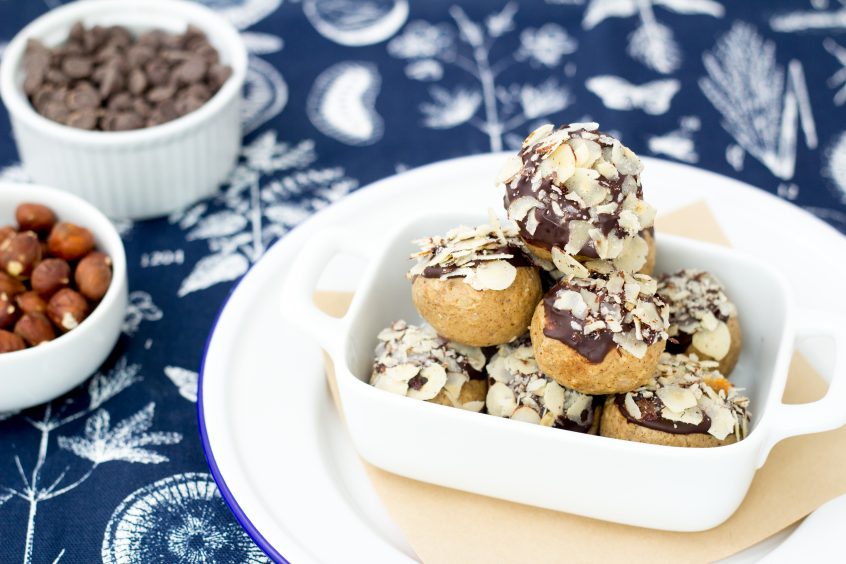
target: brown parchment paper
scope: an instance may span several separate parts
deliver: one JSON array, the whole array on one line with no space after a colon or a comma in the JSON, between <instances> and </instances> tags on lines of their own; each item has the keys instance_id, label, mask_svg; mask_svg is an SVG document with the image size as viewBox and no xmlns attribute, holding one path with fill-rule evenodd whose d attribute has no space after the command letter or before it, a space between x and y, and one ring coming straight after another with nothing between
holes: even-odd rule
<instances>
[{"instance_id":1,"label":"brown parchment paper","mask_svg":"<svg viewBox=\"0 0 846 564\"><path fill-rule=\"evenodd\" d=\"M421 560L426 563L523 562L707 562L726 557L755 544L801 519L825 502L846 492L846 431L846 427L834 431L792 438L779 443L772 451L765 466L758 471L746 498L736 513L722 525L708 531L696 533L676 533L626 526L513 503L424 483L386 472L363 461L375 490ZM656 231L677 234L726 245L730 244L706 204L698 203L658 217ZM792 361L784 399L787 403L803 403L820 399L825 393L828 385L802 356L796 353ZM351 295L347 293L319 292L315 298L316 303L329 314L340 316L346 311ZM327 357L327 373L330 389L338 405L332 366ZM703 480L730 480L731 476L709 476L703 467Z\"/></svg>"}]
</instances>

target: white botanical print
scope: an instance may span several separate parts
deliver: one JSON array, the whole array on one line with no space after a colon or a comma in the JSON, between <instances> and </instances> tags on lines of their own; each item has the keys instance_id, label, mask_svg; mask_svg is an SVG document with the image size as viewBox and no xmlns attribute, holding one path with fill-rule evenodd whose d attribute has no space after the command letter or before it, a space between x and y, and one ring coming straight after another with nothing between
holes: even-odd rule
<instances>
[{"instance_id":1,"label":"white botanical print","mask_svg":"<svg viewBox=\"0 0 846 564\"><path fill-rule=\"evenodd\" d=\"M537 29L527 28L520 33L520 48L509 57L494 61L490 59L491 49L497 39L515 30L514 17L518 9L516 2L509 2L500 11L491 13L483 23L472 21L460 6L452 6L448 11L455 25L433 24L420 20L410 22L401 33L388 43L387 50L391 56L407 61L406 76L419 81L438 81L444 74L444 66L460 69L475 80L469 83L459 83L451 87L433 86L428 90L432 100L421 104L420 111L423 115L422 125L434 129L448 129L467 124L487 135L491 151L501 151L505 144L513 145L518 136L512 132L523 129L528 122L539 121L568 107L573 102L569 91L553 75L540 83L502 84L501 73L516 61L527 61L530 67L545 69L551 75L551 69L559 66L565 56L576 51L576 41L558 24L548 23Z\"/></svg>"},{"instance_id":2,"label":"white botanical print","mask_svg":"<svg viewBox=\"0 0 846 564\"><path fill-rule=\"evenodd\" d=\"M718 40L714 50L703 55L703 60L708 76L701 79L698 84L708 99L723 116L723 126L735 140L738 146L765 165L775 176L783 180L791 179L794 173L800 124L807 146L812 149L817 146L817 137L801 63L797 60L790 60L786 78L784 68L777 63L774 43L763 39L752 26L739 21ZM734 156L732 162L742 164L742 160Z\"/></svg>"},{"instance_id":3,"label":"white botanical print","mask_svg":"<svg viewBox=\"0 0 846 564\"><path fill-rule=\"evenodd\" d=\"M123 326L123 331L126 335L131 336L135 335L140 325L144 321L157 321L163 318L163 311L155 305L150 294L142 291L134 291L129 294L128 305Z\"/></svg>"},{"instance_id":4,"label":"white botanical print","mask_svg":"<svg viewBox=\"0 0 846 564\"><path fill-rule=\"evenodd\" d=\"M370 145L381 139L383 132L383 120L376 111L375 106L381 83L381 77L375 63L348 61L333 65L318 76L309 94L306 108L309 118L316 128L326 135L349 145L359 146Z\"/></svg>"},{"instance_id":5,"label":"white botanical print","mask_svg":"<svg viewBox=\"0 0 846 564\"><path fill-rule=\"evenodd\" d=\"M846 204L846 133L841 133L834 143L826 152L826 162L823 170L823 174L832 180L836 189L835 194L841 203Z\"/></svg>"},{"instance_id":6,"label":"white botanical print","mask_svg":"<svg viewBox=\"0 0 846 564\"><path fill-rule=\"evenodd\" d=\"M175 366L168 366L163 369L165 374L177 388L182 397L191 402L196 403L198 391L198 373L187 369Z\"/></svg>"},{"instance_id":7,"label":"white botanical print","mask_svg":"<svg viewBox=\"0 0 846 564\"><path fill-rule=\"evenodd\" d=\"M846 5L840 0L841 6L828 11L828 3L823 4L818 1L813 4L813 10L801 10L774 15L770 20L770 25L773 30L781 32L798 32L812 30L827 30L840 31L846 29Z\"/></svg>"},{"instance_id":8,"label":"white botanical print","mask_svg":"<svg viewBox=\"0 0 846 564\"><path fill-rule=\"evenodd\" d=\"M348 177L342 167L312 167L317 159L313 141L308 139L294 144L278 141L276 131L268 130L242 148L241 157L221 195L210 201L206 201L172 215L168 220L186 231L186 241L205 241L210 252L195 264L191 272L183 281L178 291L180 298L219 283L235 280L246 272L250 264L258 260L270 244L316 211L335 201L357 187L359 182Z\"/></svg>"},{"instance_id":9,"label":"white botanical print","mask_svg":"<svg viewBox=\"0 0 846 564\"><path fill-rule=\"evenodd\" d=\"M146 564L152 562L173 562L193 564L224 562L255 563L270 562L232 517L210 475L201 473L186 473L170 476L139 489L128 496L118 507L107 524L102 545L102 559L105 564Z\"/></svg>"},{"instance_id":10,"label":"white botanical print","mask_svg":"<svg viewBox=\"0 0 846 564\"><path fill-rule=\"evenodd\" d=\"M278 9L282 3L282 0L201 0L201 2L213 9L223 16L239 29L246 29L266 18Z\"/></svg>"},{"instance_id":11,"label":"white botanical print","mask_svg":"<svg viewBox=\"0 0 846 564\"><path fill-rule=\"evenodd\" d=\"M662 74L670 74L680 67L682 60L681 50L674 37L672 30L667 26L657 21L653 8L658 6L681 15L706 15L717 18L724 16L724 7L714 0L591 0L585 11L581 26L586 30L590 30L606 19L614 17L626 18L637 15L639 19L639 25L628 38L627 53L634 59Z\"/></svg>"},{"instance_id":12,"label":"white botanical print","mask_svg":"<svg viewBox=\"0 0 846 564\"><path fill-rule=\"evenodd\" d=\"M664 114L669 110L673 98L680 88L680 81L673 79L666 79L653 81L639 85L632 84L620 77L609 75L600 75L587 79L586 88L601 99L605 107L616 110L630 110L639 109L648 114L655 115Z\"/></svg>"},{"instance_id":13,"label":"white botanical print","mask_svg":"<svg viewBox=\"0 0 846 564\"><path fill-rule=\"evenodd\" d=\"M832 55L836 58L841 68L832 75L828 80L829 87L838 89L834 97L834 103L841 107L846 101L846 48L840 45L830 38L826 38L823 43L824 48Z\"/></svg>"},{"instance_id":14,"label":"white botanical print","mask_svg":"<svg viewBox=\"0 0 846 564\"><path fill-rule=\"evenodd\" d=\"M684 162L691 163L698 162L699 157L697 153L694 138L694 133L700 130L701 124L699 118L695 116L685 116L680 121L680 127L662 135L651 136L647 138L648 149L654 154L665 155Z\"/></svg>"},{"instance_id":15,"label":"white botanical print","mask_svg":"<svg viewBox=\"0 0 846 564\"><path fill-rule=\"evenodd\" d=\"M32 562L38 511L41 504L72 491L87 480L99 466L108 462L120 461L132 463L155 464L167 461L167 457L151 447L178 444L182 439L182 434L171 432L151 432L156 404L150 403L133 415L113 424L109 412L102 406L141 379L140 365L128 365L124 357L110 372L97 374L88 382L88 404L80 408L74 408L77 402L66 401L56 408L52 403L45 404L41 419L23 418L39 435L38 449L32 469L26 472L20 454L12 457L20 479L20 485L0 485L0 512L4 503L12 503L16 498L29 505L23 562ZM68 475L68 467L59 472L50 472L48 456L56 432L73 422L86 417L83 436L59 436L55 442L59 448L91 463L86 471L74 477Z\"/></svg>"},{"instance_id":16,"label":"white botanical print","mask_svg":"<svg viewBox=\"0 0 846 564\"><path fill-rule=\"evenodd\" d=\"M406 22L409 11L408 0L303 0L303 11L309 21L318 33L337 44L348 46L359 46L375 44L386 40L394 35Z\"/></svg>"}]
</instances>

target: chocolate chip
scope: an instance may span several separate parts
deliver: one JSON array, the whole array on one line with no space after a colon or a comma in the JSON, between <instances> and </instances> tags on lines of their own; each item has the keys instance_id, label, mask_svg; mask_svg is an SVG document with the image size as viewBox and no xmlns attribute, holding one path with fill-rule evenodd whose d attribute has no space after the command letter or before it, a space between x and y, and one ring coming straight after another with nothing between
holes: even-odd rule
<instances>
[{"instance_id":1,"label":"chocolate chip","mask_svg":"<svg viewBox=\"0 0 846 564\"><path fill-rule=\"evenodd\" d=\"M208 71L208 81L211 88L216 91L221 87L232 74L232 70L229 66L218 64L213 64Z\"/></svg>"},{"instance_id":2,"label":"chocolate chip","mask_svg":"<svg viewBox=\"0 0 846 564\"><path fill-rule=\"evenodd\" d=\"M130 72L128 82L128 88L129 92L136 96L140 95L146 90L148 83L147 79L143 71L138 68L133 68Z\"/></svg>"},{"instance_id":3,"label":"chocolate chip","mask_svg":"<svg viewBox=\"0 0 846 564\"><path fill-rule=\"evenodd\" d=\"M144 66L144 70L148 80L152 85L158 86L163 85L168 83L170 78L170 66L164 59L158 58L154 58L146 63Z\"/></svg>"},{"instance_id":4,"label":"chocolate chip","mask_svg":"<svg viewBox=\"0 0 846 564\"><path fill-rule=\"evenodd\" d=\"M86 108L70 113L65 122L66 125L80 129L93 130L96 128L98 121L98 114L96 110L92 108Z\"/></svg>"},{"instance_id":5,"label":"chocolate chip","mask_svg":"<svg viewBox=\"0 0 846 564\"><path fill-rule=\"evenodd\" d=\"M62 70L65 75L73 79L81 79L89 77L93 69L92 61L88 58L83 56L70 56L65 58L62 64Z\"/></svg>"},{"instance_id":6,"label":"chocolate chip","mask_svg":"<svg viewBox=\"0 0 846 564\"><path fill-rule=\"evenodd\" d=\"M100 84L100 94L103 99L108 98L113 94L123 89L124 85L124 81L119 69L116 64L109 64L105 69Z\"/></svg>"},{"instance_id":7,"label":"chocolate chip","mask_svg":"<svg viewBox=\"0 0 846 564\"><path fill-rule=\"evenodd\" d=\"M204 59L198 56L194 56L177 66L173 73L173 78L177 83L185 85L196 83L202 80L205 76L208 69L208 64Z\"/></svg>"},{"instance_id":8,"label":"chocolate chip","mask_svg":"<svg viewBox=\"0 0 846 564\"><path fill-rule=\"evenodd\" d=\"M176 88L171 85L166 85L164 86L158 86L150 90L146 95L147 102L155 103L159 103L173 97L176 92Z\"/></svg>"},{"instance_id":9,"label":"chocolate chip","mask_svg":"<svg viewBox=\"0 0 846 564\"><path fill-rule=\"evenodd\" d=\"M68 108L72 110L78 110L86 108L96 108L100 106L101 100L96 88L89 82L85 81L81 81L69 92L66 99Z\"/></svg>"},{"instance_id":10,"label":"chocolate chip","mask_svg":"<svg viewBox=\"0 0 846 564\"><path fill-rule=\"evenodd\" d=\"M127 61L130 66L134 68L138 68L142 67L155 56L155 50L149 46L140 44L136 44L128 48L126 55Z\"/></svg>"},{"instance_id":11,"label":"chocolate chip","mask_svg":"<svg viewBox=\"0 0 846 564\"><path fill-rule=\"evenodd\" d=\"M130 93L124 91L116 94L108 100L107 107L109 110L118 111L130 110L132 107L134 99Z\"/></svg>"},{"instance_id":12,"label":"chocolate chip","mask_svg":"<svg viewBox=\"0 0 846 564\"><path fill-rule=\"evenodd\" d=\"M112 124L112 130L117 131L123 131L137 129L144 127L145 122L141 117L133 112L128 111L115 114Z\"/></svg>"}]
</instances>

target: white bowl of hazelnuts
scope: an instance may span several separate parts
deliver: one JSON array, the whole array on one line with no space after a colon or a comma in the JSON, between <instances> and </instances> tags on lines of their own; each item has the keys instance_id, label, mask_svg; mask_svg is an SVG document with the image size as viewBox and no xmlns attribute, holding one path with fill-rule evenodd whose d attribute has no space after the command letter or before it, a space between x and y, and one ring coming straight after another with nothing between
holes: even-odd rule
<instances>
[{"instance_id":1,"label":"white bowl of hazelnuts","mask_svg":"<svg viewBox=\"0 0 846 564\"><path fill-rule=\"evenodd\" d=\"M105 215L80 198L63 191L35 185L0 183L0 412L22 409L48 401L69 391L95 372L110 354L120 335L127 305L127 283L125 251L119 234Z\"/></svg>"}]
</instances>

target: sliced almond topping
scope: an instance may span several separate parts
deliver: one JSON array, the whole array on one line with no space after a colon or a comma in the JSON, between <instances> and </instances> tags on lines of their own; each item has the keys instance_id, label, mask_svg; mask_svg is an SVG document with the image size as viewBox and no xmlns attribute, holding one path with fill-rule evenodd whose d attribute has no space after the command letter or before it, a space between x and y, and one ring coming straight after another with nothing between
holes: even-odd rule
<instances>
[{"instance_id":1,"label":"sliced almond topping","mask_svg":"<svg viewBox=\"0 0 846 564\"><path fill-rule=\"evenodd\" d=\"M728 353L731 347L731 334L725 322L718 321L715 329L710 331L703 329L693 334L692 343L695 348L704 354L717 360L722 360Z\"/></svg>"},{"instance_id":2,"label":"sliced almond topping","mask_svg":"<svg viewBox=\"0 0 846 564\"><path fill-rule=\"evenodd\" d=\"M512 390L506 384L499 382L495 382L488 390L486 398L486 404L489 414L501 417L510 417L514 412L517 406L515 396Z\"/></svg>"},{"instance_id":3,"label":"sliced almond topping","mask_svg":"<svg viewBox=\"0 0 846 564\"><path fill-rule=\"evenodd\" d=\"M512 413L511 419L517 421L521 421L534 424L540 424L540 418L537 411L527 406L521 406Z\"/></svg>"},{"instance_id":4,"label":"sliced almond topping","mask_svg":"<svg viewBox=\"0 0 846 564\"><path fill-rule=\"evenodd\" d=\"M657 389L656 394L663 404L672 411L680 413L686 409L697 405L697 399L693 392L688 388L684 388L677 386L668 386Z\"/></svg>"},{"instance_id":5,"label":"sliced almond topping","mask_svg":"<svg viewBox=\"0 0 846 564\"><path fill-rule=\"evenodd\" d=\"M555 151L551 153L546 161L552 164L557 175L559 184L564 184L573 174L576 169L575 158L573 151L569 144L561 144Z\"/></svg>"},{"instance_id":6,"label":"sliced almond topping","mask_svg":"<svg viewBox=\"0 0 846 564\"><path fill-rule=\"evenodd\" d=\"M518 175L522 168L523 164L521 158L517 155L511 155L503 165L496 179L496 183L509 183L514 177Z\"/></svg>"},{"instance_id":7,"label":"sliced almond topping","mask_svg":"<svg viewBox=\"0 0 846 564\"><path fill-rule=\"evenodd\" d=\"M417 390L409 386L407 396L415 399L428 400L436 397L446 383L447 377L446 371L443 366L436 364L431 364L421 369L419 375L427 381Z\"/></svg>"},{"instance_id":8,"label":"sliced almond topping","mask_svg":"<svg viewBox=\"0 0 846 564\"><path fill-rule=\"evenodd\" d=\"M589 233L591 226L590 222L578 220L573 220L568 223L569 234L569 238L564 250L571 255L578 255L590 238Z\"/></svg>"},{"instance_id":9,"label":"sliced almond topping","mask_svg":"<svg viewBox=\"0 0 846 564\"><path fill-rule=\"evenodd\" d=\"M563 414L565 398L564 390L560 385L553 381L549 381L544 392L543 401L546 408L557 417L557 416Z\"/></svg>"},{"instance_id":10,"label":"sliced almond topping","mask_svg":"<svg viewBox=\"0 0 846 564\"><path fill-rule=\"evenodd\" d=\"M516 267L509 263L504 261L497 260L481 263L473 269L473 274L465 277L465 281L472 287L477 290L504 290L510 287L516 278Z\"/></svg>"},{"instance_id":11,"label":"sliced almond topping","mask_svg":"<svg viewBox=\"0 0 846 564\"><path fill-rule=\"evenodd\" d=\"M522 221L532 209L543 207L543 204L535 198L531 196L522 196L512 201L508 208L508 217L514 221Z\"/></svg>"},{"instance_id":12,"label":"sliced almond topping","mask_svg":"<svg viewBox=\"0 0 846 564\"><path fill-rule=\"evenodd\" d=\"M551 252L554 265L563 275L568 280L578 277L584 278L589 275L589 271L573 257L568 254L563 252L557 247L553 247Z\"/></svg>"},{"instance_id":13,"label":"sliced almond topping","mask_svg":"<svg viewBox=\"0 0 846 564\"><path fill-rule=\"evenodd\" d=\"M625 394L624 403L626 409L630 416L636 419L641 419L642 413L639 407L635 401L631 393L630 392Z\"/></svg>"}]
</instances>

